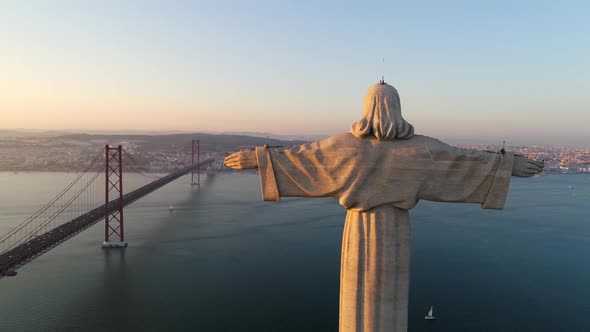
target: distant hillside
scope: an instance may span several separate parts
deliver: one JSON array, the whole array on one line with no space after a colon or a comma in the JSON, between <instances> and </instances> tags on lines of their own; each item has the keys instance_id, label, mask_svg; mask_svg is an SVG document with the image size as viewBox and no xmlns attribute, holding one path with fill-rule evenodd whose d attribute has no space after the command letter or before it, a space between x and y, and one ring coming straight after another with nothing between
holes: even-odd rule
<instances>
[{"instance_id":1,"label":"distant hillside","mask_svg":"<svg viewBox=\"0 0 590 332\"><path fill-rule=\"evenodd\" d=\"M240 147L253 146L260 146L266 144L274 146L285 146L296 145L305 143L305 141L297 140L290 140L268 139L265 137L260 137L240 135L214 134L193 133L189 134L151 135L100 135L78 134L59 136L52 139L67 141L77 141L93 143L100 142L108 143L113 145L122 144L126 142L132 142L142 146L146 150L161 150L171 146L179 147L190 151L191 139L199 139L202 151L207 152L232 151Z\"/></svg>"}]
</instances>

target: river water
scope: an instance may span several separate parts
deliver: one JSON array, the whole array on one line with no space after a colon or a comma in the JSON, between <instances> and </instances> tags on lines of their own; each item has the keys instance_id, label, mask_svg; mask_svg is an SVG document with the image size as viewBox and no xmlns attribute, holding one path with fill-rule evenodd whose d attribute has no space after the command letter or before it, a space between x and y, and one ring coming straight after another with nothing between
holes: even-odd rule
<instances>
[{"instance_id":1,"label":"river water","mask_svg":"<svg viewBox=\"0 0 590 332\"><path fill-rule=\"evenodd\" d=\"M285 199L280 204L261 202L258 178L255 174L226 173L205 177L200 187L190 187L186 178L173 182L135 203L125 210L127 249L100 249L105 225L100 223L20 269L17 277L0 279L0 331L338 331L338 311L340 248L345 212L334 199ZM409 322L409 331L590 331L590 175L548 175L527 179L513 179L506 209L502 211L481 210L477 205L422 202L411 212L413 237ZM68 183L75 175L63 173L0 173L0 233L25 219ZM138 176L128 175L125 186L131 188L142 182ZM423 318L432 304L438 320L426 322Z\"/></svg>"}]
</instances>

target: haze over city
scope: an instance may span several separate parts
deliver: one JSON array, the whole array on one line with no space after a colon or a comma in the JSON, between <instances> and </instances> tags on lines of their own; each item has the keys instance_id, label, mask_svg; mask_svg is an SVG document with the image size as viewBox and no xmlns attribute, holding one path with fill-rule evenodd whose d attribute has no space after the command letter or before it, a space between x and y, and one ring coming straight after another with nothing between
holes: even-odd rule
<instances>
[{"instance_id":1,"label":"haze over city","mask_svg":"<svg viewBox=\"0 0 590 332\"><path fill-rule=\"evenodd\" d=\"M493 143L504 139L515 144L539 144L588 146L590 67L590 46L588 42L590 6L586 2L524 1L479 2L457 1L408 3L393 2L357 3L327 2L231 2L103 2L30 1L4 3L0 13L2 48L0 59L0 129L71 130L247 132L308 135L328 135L348 130L360 116L365 90L383 76L400 91L404 116L414 124L418 133L466 141L478 136L476 143Z\"/></svg>"}]
</instances>

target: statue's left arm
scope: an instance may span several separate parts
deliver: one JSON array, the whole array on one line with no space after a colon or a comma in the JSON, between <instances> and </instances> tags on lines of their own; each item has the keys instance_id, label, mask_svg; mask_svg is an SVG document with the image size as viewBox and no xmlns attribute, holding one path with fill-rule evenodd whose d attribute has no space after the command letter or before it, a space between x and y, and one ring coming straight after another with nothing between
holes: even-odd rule
<instances>
[{"instance_id":1,"label":"statue's left arm","mask_svg":"<svg viewBox=\"0 0 590 332\"><path fill-rule=\"evenodd\" d=\"M510 182L512 176L530 176L542 172L542 164L508 152L500 153L494 153L453 147L439 141L429 145L431 160L431 167L419 193L420 198L433 201L481 203L482 208L491 209L500 209L504 207Z\"/></svg>"},{"instance_id":2,"label":"statue's left arm","mask_svg":"<svg viewBox=\"0 0 590 332\"><path fill-rule=\"evenodd\" d=\"M328 140L289 147L282 148L270 147L257 147L253 150L245 149L226 158L225 162L226 166L236 169L251 169L258 168L259 172L263 199L267 201L279 201L281 197L336 197L343 184L349 177L342 173L342 166L346 167L346 162L342 161L341 154L334 150L334 142ZM349 167L349 172L353 169Z\"/></svg>"}]
</instances>

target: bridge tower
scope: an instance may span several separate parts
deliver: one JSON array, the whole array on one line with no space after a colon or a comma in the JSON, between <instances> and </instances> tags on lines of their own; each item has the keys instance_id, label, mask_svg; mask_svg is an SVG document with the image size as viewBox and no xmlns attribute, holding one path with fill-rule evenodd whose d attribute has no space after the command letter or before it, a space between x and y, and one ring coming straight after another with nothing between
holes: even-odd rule
<instances>
[{"instance_id":1,"label":"bridge tower","mask_svg":"<svg viewBox=\"0 0 590 332\"><path fill-rule=\"evenodd\" d=\"M191 172L191 185L200 185L200 140L194 140L193 138L192 143L192 155L191 166L195 166L195 158L196 156L196 161L197 167L195 171L194 167ZM196 176L196 182L195 179L195 174Z\"/></svg>"},{"instance_id":2,"label":"bridge tower","mask_svg":"<svg viewBox=\"0 0 590 332\"><path fill-rule=\"evenodd\" d=\"M104 248L119 248L128 246L124 240L123 205L123 178L122 145L116 147L109 145L105 145L105 202L107 209L105 216L105 240L102 246ZM111 210L109 206L110 199L114 199L112 204L116 204L116 208Z\"/></svg>"}]
</instances>

